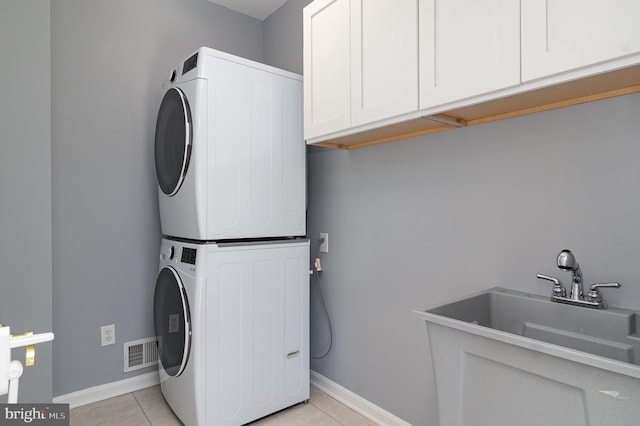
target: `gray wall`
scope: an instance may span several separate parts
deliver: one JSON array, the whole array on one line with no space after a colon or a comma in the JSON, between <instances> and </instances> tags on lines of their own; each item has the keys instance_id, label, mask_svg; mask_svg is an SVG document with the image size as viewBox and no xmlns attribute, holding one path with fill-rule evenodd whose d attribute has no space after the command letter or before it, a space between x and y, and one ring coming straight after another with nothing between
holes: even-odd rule
<instances>
[{"instance_id":1,"label":"gray wall","mask_svg":"<svg viewBox=\"0 0 640 426\"><path fill-rule=\"evenodd\" d=\"M0 56L3 67L0 85L0 323L10 324L13 334L32 329L35 333L51 331L52 327L51 157L50 12L49 0L0 1ZM52 396L52 343L38 344L36 351L36 366L26 369L20 381L19 402L39 402L50 401ZM17 349L12 352L14 358L24 362L24 350ZM5 395L0 401L6 401Z\"/></svg>"},{"instance_id":2,"label":"gray wall","mask_svg":"<svg viewBox=\"0 0 640 426\"><path fill-rule=\"evenodd\" d=\"M299 74L303 74L302 53L303 44L302 29L302 9L312 0L289 0L275 12L264 20L264 62L270 65L278 67Z\"/></svg>"},{"instance_id":3,"label":"gray wall","mask_svg":"<svg viewBox=\"0 0 640 426\"><path fill-rule=\"evenodd\" d=\"M152 321L152 299L157 271L160 233L153 154L155 119L162 95L161 84L176 64L197 48L204 45L256 60L262 60L262 22L202 0L57 0L52 3L52 67L53 103L52 130L53 192L53 318L56 341L54 348L54 395L60 395L134 376L149 369L123 375L123 342L154 336ZM117 344L100 347L99 327L115 323Z\"/></svg>"},{"instance_id":4,"label":"gray wall","mask_svg":"<svg viewBox=\"0 0 640 426\"><path fill-rule=\"evenodd\" d=\"M610 304L640 310L640 225L639 167L640 93L626 96L349 151L310 148L308 232L313 242L321 231L330 233L330 253L320 255L323 266L321 284L335 331L334 349L324 361L311 363L314 370L415 425L437 425L435 389L424 323L411 317L410 309L427 307L496 285L548 296L552 286L535 278L537 272L553 275L569 282L569 275L556 269L555 256L563 247L574 250L587 282L619 280L624 288L605 293ZM325 319L314 298L312 302L312 351L317 354L325 348L327 335ZM265 33L281 31L293 38L301 37L301 26L296 22L276 28L268 26L277 16L265 20ZM292 58L265 57L275 65L298 63L302 51L288 50ZM316 243L311 256L319 252Z\"/></svg>"},{"instance_id":5,"label":"gray wall","mask_svg":"<svg viewBox=\"0 0 640 426\"><path fill-rule=\"evenodd\" d=\"M435 391L424 324L409 315L410 309L427 307L496 285L549 296L551 286L534 278L537 272L557 276L568 283L569 275L555 268L555 256L562 247L574 250L588 283L618 280L624 287L605 296L611 305L640 309L640 287L637 257L640 252L640 199L637 136L640 132L640 93L629 96L347 152L318 150L309 153L310 175L309 236L328 231L330 238L330 254L321 255L324 271L321 279L335 331L334 350L325 362L312 364L312 368L415 425L436 425ZM324 324L319 314L312 318L312 348L323 348Z\"/></svg>"}]
</instances>

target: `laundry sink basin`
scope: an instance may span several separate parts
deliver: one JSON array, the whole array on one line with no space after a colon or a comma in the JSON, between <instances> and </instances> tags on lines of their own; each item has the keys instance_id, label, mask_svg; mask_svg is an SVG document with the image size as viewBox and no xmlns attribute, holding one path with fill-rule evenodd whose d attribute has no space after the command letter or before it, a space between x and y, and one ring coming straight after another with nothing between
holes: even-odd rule
<instances>
[{"instance_id":1,"label":"laundry sink basin","mask_svg":"<svg viewBox=\"0 0 640 426\"><path fill-rule=\"evenodd\" d=\"M552 302L546 297L500 288L494 288L485 292L427 310L426 312L510 333L620 361L640 365L640 313L630 310L613 308L598 310Z\"/></svg>"},{"instance_id":2,"label":"laundry sink basin","mask_svg":"<svg viewBox=\"0 0 640 426\"><path fill-rule=\"evenodd\" d=\"M611 308L600 310L552 302L550 298L501 288L492 289L422 311L413 311L415 316L425 321L438 400L440 426L509 426L515 424L522 426L552 426L619 425L637 424L640 413L640 313L625 309Z\"/></svg>"}]
</instances>

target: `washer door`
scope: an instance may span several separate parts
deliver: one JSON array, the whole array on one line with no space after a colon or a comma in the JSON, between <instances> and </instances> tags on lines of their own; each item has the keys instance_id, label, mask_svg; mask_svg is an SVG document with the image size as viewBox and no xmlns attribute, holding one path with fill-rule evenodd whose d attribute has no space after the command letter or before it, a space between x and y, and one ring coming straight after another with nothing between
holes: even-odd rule
<instances>
[{"instance_id":1,"label":"washer door","mask_svg":"<svg viewBox=\"0 0 640 426\"><path fill-rule=\"evenodd\" d=\"M177 377L183 372L189 357L191 342L191 324L189 310L189 306L184 287L178 274L172 267L165 267L160 271L156 283L154 298L154 322L155 332L159 342L159 356L163 368L169 376Z\"/></svg>"},{"instance_id":2,"label":"washer door","mask_svg":"<svg viewBox=\"0 0 640 426\"><path fill-rule=\"evenodd\" d=\"M159 110L156 124L155 143L155 160L157 180L160 187L164 194L172 196L178 192L187 172L190 159L192 143L192 124L190 108L186 96L179 88L171 88L165 94Z\"/></svg>"}]
</instances>

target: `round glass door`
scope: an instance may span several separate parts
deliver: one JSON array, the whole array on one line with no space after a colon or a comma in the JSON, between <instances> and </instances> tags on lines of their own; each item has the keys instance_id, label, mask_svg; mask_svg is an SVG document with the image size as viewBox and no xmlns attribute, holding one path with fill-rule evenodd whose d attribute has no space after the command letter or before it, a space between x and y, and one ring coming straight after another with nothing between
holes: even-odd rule
<instances>
[{"instance_id":1,"label":"round glass door","mask_svg":"<svg viewBox=\"0 0 640 426\"><path fill-rule=\"evenodd\" d=\"M170 267L165 267L160 271L156 283L154 298L154 321L155 333L159 340L158 345L161 364L166 373L171 376L179 376L185 368L189 356L191 340L191 328L188 302L184 288L176 271Z\"/></svg>"},{"instance_id":2,"label":"round glass door","mask_svg":"<svg viewBox=\"0 0 640 426\"><path fill-rule=\"evenodd\" d=\"M159 110L156 124L155 143L155 160L157 180L160 187L164 194L172 196L178 192L187 172L190 158L192 142L192 126L190 109L185 95L180 89L172 88L165 93Z\"/></svg>"}]
</instances>

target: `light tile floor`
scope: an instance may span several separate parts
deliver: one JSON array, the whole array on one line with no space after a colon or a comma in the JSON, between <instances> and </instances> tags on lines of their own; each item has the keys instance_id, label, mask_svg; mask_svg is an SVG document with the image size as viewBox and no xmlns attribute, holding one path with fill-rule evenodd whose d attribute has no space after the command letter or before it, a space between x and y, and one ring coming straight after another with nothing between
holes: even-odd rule
<instances>
[{"instance_id":1,"label":"light tile floor","mask_svg":"<svg viewBox=\"0 0 640 426\"><path fill-rule=\"evenodd\" d=\"M124 425L128 426L149 425L160 426L183 425L168 406L162 394L159 385L95 403L72 409L70 413L70 426L77 426L110 425L117 426ZM252 426L300 426L304 425L323 426L347 425L352 426L370 426L374 423L312 386L310 394L310 400L308 404L300 404L251 423Z\"/></svg>"}]
</instances>

